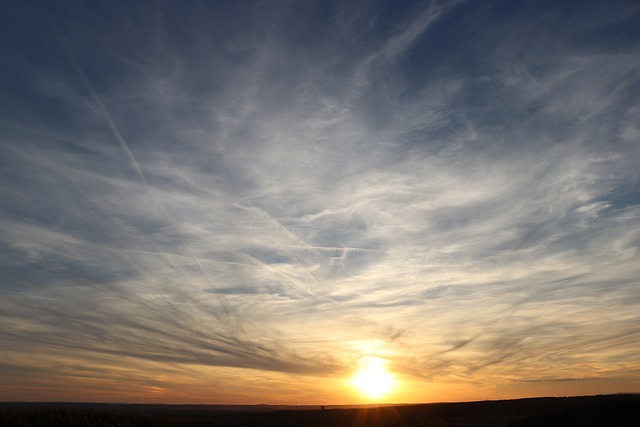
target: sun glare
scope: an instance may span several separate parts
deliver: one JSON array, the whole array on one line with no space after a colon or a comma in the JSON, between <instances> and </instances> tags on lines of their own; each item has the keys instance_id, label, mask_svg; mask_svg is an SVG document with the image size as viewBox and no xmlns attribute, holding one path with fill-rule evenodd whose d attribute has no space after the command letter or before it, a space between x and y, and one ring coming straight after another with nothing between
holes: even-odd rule
<instances>
[{"instance_id":1,"label":"sun glare","mask_svg":"<svg viewBox=\"0 0 640 427\"><path fill-rule=\"evenodd\" d=\"M354 375L353 380L353 384L362 394L371 399L380 399L389 393L392 389L394 385L394 379L391 373L387 370L384 360L376 357L368 357L362 361L362 365Z\"/></svg>"}]
</instances>

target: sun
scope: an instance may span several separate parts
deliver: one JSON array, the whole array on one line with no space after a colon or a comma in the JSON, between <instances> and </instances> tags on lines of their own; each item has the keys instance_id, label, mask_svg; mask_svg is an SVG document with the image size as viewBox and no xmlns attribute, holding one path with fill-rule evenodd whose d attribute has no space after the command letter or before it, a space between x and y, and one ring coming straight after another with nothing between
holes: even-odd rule
<instances>
[{"instance_id":1,"label":"sun","mask_svg":"<svg viewBox=\"0 0 640 427\"><path fill-rule=\"evenodd\" d=\"M393 389L395 381L393 375L387 370L385 360L375 357L367 357L361 361L361 365L354 375L352 381L353 384L362 394L371 399L379 399L387 395Z\"/></svg>"}]
</instances>

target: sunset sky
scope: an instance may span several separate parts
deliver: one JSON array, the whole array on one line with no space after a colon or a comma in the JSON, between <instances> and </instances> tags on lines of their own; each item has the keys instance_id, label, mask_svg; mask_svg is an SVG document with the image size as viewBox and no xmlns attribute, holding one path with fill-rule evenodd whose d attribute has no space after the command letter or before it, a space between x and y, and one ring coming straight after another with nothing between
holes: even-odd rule
<instances>
[{"instance_id":1,"label":"sunset sky","mask_svg":"<svg viewBox=\"0 0 640 427\"><path fill-rule=\"evenodd\" d=\"M471 1L317 0L202 1L6 0L0 9L0 401L98 401L105 402L337 404L372 402L431 402L628 392L640 392L640 5L637 1L479 0ZM382 373L386 388L378 393L365 393L367 369Z\"/></svg>"}]
</instances>

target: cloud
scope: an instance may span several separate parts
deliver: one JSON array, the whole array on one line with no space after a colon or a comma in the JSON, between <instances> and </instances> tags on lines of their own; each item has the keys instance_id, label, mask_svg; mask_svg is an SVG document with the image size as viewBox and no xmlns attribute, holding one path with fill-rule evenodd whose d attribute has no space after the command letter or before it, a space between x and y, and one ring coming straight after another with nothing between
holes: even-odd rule
<instances>
[{"instance_id":1,"label":"cloud","mask_svg":"<svg viewBox=\"0 0 640 427\"><path fill-rule=\"evenodd\" d=\"M81 6L45 5L63 35L52 39L47 14L24 15L6 31L18 34L26 21L42 28L16 45L5 40L1 48L19 58L6 80L10 111L1 121L0 210L3 331L0 340L11 351L0 369L39 373L51 380L87 375L97 381L131 363L136 384L143 384L147 370L161 368L178 383L195 370L216 369L230 379L234 369L258 375L329 376L345 375L364 354L388 358L395 370L425 380L503 383L560 378L623 377L636 361L639 231L637 116L637 38L628 26L627 2L594 14L586 12L567 22L565 5L526 6L511 9L498 2L414 2L405 8L385 2L360 2L356 12L351 4L247 5L240 10L231 5ZM20 361L23 355L42 353L43 368ZM588 34L597 29L603 36L596 44ZM153 383L171 389L171 379Z\"/></svg>"}]
</instances>

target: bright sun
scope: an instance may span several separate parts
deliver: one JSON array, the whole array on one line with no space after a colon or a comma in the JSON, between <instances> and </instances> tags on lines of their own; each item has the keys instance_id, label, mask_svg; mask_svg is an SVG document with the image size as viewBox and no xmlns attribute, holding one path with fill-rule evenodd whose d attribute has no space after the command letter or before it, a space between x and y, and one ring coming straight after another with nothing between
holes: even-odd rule
<instances>
[{"instance_id":1,"label":"bright sun","mask_svg":"<svg viewBox=\"0 0 640 427\"><path fill-rule=\"evenodd\" d=\"M362 365L354 375L352 382L354 386L358 388L364 395L371 399L378 399L390 392L394 385L394 379L392 375L386 368L384 360L376 357L367 357L362 361Z\"/></svg>"}]
</instances>

